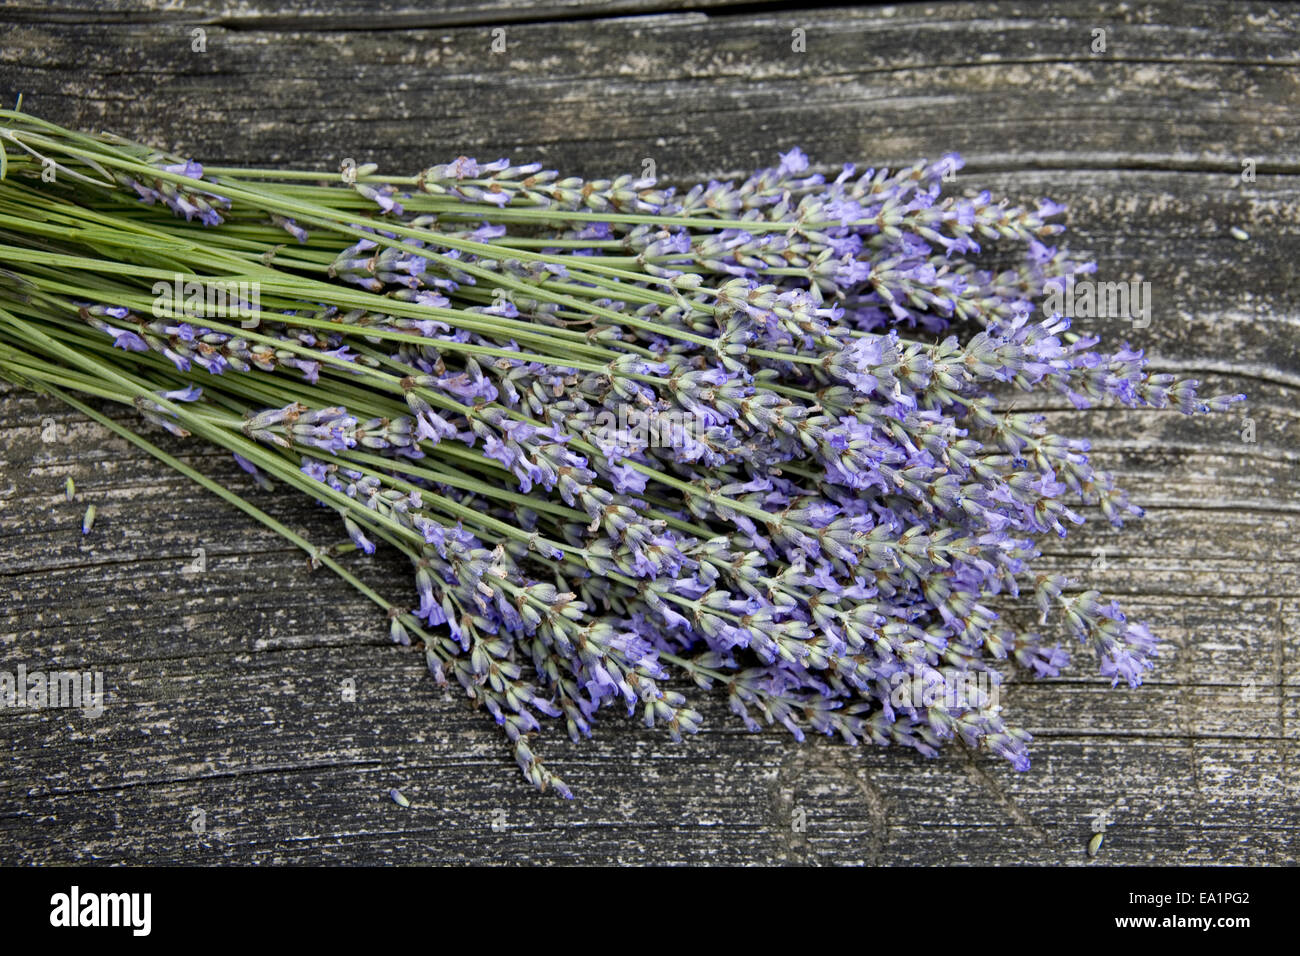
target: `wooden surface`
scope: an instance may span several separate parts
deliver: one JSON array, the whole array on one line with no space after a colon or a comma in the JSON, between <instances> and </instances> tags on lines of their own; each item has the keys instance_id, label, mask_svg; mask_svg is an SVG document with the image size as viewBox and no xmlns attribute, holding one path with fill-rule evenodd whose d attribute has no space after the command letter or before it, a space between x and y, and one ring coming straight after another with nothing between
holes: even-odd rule
<instances>
[{"instance_id":1,"label":"wooden surface","mask_svg":"<svg viewBox=\"0 0 1300 956\"><path fill-rule=\"evenodd\" d=\"M1194 420L1171 413L1051 408L1056 429L1093 437L1097 460L1116 471L1149 516L1119 534L1094 521L1064 542L1047 541L1044 565L1069 571L1116 596L1168 640L1168 656L1144 688L1113 690L1083 665L1058 680L1013 683L1003 694L1011 714L1037 737L1029 773L951 748L941 758L744 733L718 702L696 694L707 728L680 747L614 717L583 747L554 738L541 751L579 795L571 804L529 790L488 721L431 684L419 656L388 644L379 615L269 533L56 402L0 391L0 664L103 670L110 700L100 720L60 711L1 713L0 862L170 862L1085 863L1096 811L1111 820L1097 863L1297 863L1300 704L1299 457L1300 327L1300 8L1241 3L946 4L788 12L776 6L625 0L613 6L570 0L532 6L503 1L321 5L313 0L0 3L0 96L56 121L153 140L209 162L332 165L346 155L402 173L461 154L534 158L578 175L614 174L654 158L661 177L680 182L750 168L799 143L818 163L886 164L958 149L969 161L961 186L1067 202L1072 247L1097 257L1104 278L1151 281L1154 319L1146 330L1093 322L1112 341L1127 334L1164 368L1201 376L1209 392L1248 391L1245 411ZM270 500L266 507L318 539L333 540L336 519L309 504ZM379 556L361 563L365 578L391 594L410 589L401 561ZM161 444L218 476L242 481L229 458L162 436ZM92 536L79 534L81 512L92 501L100 514ZM492 28L506 28L507 54L489 53ZM1107 53L1091 54L1092 29L1107 30ZM207 53L190 51L194 27L206 29ZM793 29L807 30L807 53L791 52ZM396 785L413 801L404 811L385 796ZM1256 161L1257 181L1241 182L1242 159ZM1242 417L1253 419L1257 442L1241 441ZM76 478L78 501L62 500L66 476ZM207 574L185 571L201 546ZM357 681L356 702L341 700L346 677Z\"/></svg>"}]
</instances>

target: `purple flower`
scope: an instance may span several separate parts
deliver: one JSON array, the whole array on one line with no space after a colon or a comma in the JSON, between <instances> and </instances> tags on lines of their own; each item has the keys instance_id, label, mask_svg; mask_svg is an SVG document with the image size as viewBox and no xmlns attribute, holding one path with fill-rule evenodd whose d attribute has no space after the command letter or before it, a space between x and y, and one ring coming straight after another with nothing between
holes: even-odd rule
<instances>
[{"instance_id":1,"label":"purple flower","mask_svg":"<svg viewBox=\"0 0 1300 956\"><path fill-rule=\"evenodd\" d=\"M779 173L788 176L796 175L807 170L809 165L808 158L799 147L794 147L786 153L780 155Z\"/></svg>"},{"instance_id":2,"label":"purple flower","mask_svg":"<svg viewBox=\"0 0 1300 956\"><path fill-rule=\"evenodd\" d=\"M349 537L357 548L368 555L373 554L375 550L375 546L363 533L360 527L349 517L345 516L344 519L345 528Z\"/></svg>"},{"instance_id":3,"label":"purple flower","mask_svg":"<svg viewBox=\"0 0 1300 956\"><path fill-rule=\"evenodd\" d=\"M326 482L327 472L327 467L324 463L314 459L304 457L302 460L303 463L300 469L303 473L316 480L322 482Z\"/></svg>"},{"instance_id":4,"label":"purple flower","mask_svg":"<svg viewBox=\"0 0 1300 956\"><path fill-rule=\"evenodd\" d=\"M354 183L353 187L358 194L376 203L384 213L389 213L399 216L403 214L403 206L391 197L396 192L393 187L387 186L377 189L364 183Z\"/></svg>"},{"instance_id":5,"label":"purple flower","mask_svg":"<svg viewBox=\"0 0 1300 956\"><path fill-rule=\"evenodd\" d=\"M646 477L638 470L627 464L618 464L610 467L609 472L610 477L614 484L615 492L621 494L639 494L644 492L646 487Z\"/></svg>"},{"instance_id":6,"label":"purple flower","mask_svg":"<svg viewBox=\"0 0 1300 956\"><path fill-rule=\"evenodd\" d=\"M136 351L141 352L148 351L149 347L139 335L134 332L105 325L105 329L114 339L114 346L129 351Z\"/></svg>"},{"instance_id":7,"label":"purple flower","mask_svg":"<svg viewBox=\"0 0 1300 956\"><path fill-rule=\"evenodd\" d=\"M175 401L192 402L197 401L202 395L202 389L193 385L188 385L185 388L161 392L162 397Z\"/></svg>"},{"instance_id":8,"label":"purple flower","mask_svg":"<svg viewBox=\"0 0 1300 956\"><path fill-rule=\"evenodd\" d=\"M201 179L203 176L203 166L194 160L189 160L184 163L163 166L162 169L168 172L194 179Z\"/></svg>"}]
</instances>

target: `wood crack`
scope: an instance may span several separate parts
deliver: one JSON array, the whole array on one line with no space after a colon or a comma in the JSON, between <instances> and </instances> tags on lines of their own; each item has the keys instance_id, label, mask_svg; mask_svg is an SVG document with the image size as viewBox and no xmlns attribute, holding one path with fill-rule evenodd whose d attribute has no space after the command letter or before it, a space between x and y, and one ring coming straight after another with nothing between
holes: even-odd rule
<instances>
[{"instance_id":1,"label":"wood crack","mask_svg":"<svg viewBox=\"0 0 1300 956\"><path fill-rule=\"evenodd\" d=\"M968 776L992 797L1016 825L1029 831L1041 843L1046 844L1050 842L1049 834L1033 820L1013 799L990 774L980 767L976 756L970 747L958 740L956 745L961 753L963 762Z\"/></svg>"}]
</instances>

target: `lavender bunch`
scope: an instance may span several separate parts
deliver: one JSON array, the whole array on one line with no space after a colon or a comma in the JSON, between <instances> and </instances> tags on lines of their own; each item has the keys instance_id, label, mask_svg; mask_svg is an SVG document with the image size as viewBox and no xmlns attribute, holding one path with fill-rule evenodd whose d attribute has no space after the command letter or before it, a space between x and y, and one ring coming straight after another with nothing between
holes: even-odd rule
<instances>
[{"instance_id":1,"label":"lavender bunch","mask_svg":"<svg viewBox=\"0 0 1300 956\"><path fill-rule=\"evenodd\" d=\"M456 683L502 727L529 782L570 795L534 751L546 717L560 721L574 741L590 735L602 709L624 710L680 739L702 720L672 680L721 691L748 729L779 723L801 740L809 730L857 743L900 744L930 755L954 736L1027 769L1029 734L1005 722L995 691L1011 662L1041 677L1060 674L1072 643L1092 650L1105 677L1137 687L1159 652L1155 636L1112 601L1035 566L1042 534L1064 535L1094 505L1115 525L1141 512L1090 458L1088 441L1050 433L1042 415L1004 407L1007 395L1052 389L1083 409L1102 402L1220 412L1243 395L1199 399L1196 382L1149 371L1144 354L1122 342L1113 353L1042 305L1051 290L1096 270L1059 245L1061 207L1045 199L1030 209L943 191L957 155L902 168L816 174L797 148L742 182L709 182L679 193L641 177L586 181L529 165L459 159L401 179L349 167L343 174L208 167L113 137L80 134L1 110L0 255L0 375L56 394L107 423L68 391L134 405L153 426L221 444L262 487L293 486L339 514L348 541L322 550L279 526L242 495L191 474L325 563L386 610L393 641L422 648L435 681ZM384 544L412 563L410 598L384 598L362 585L337 559ZM145 437L125 435L177 466Z\"/></svg>"}]
</instances>

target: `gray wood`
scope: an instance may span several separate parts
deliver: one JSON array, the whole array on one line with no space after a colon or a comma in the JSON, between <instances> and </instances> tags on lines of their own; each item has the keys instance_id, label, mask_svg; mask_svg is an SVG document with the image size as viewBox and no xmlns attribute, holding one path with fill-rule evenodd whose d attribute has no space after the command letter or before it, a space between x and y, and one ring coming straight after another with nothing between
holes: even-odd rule
<instances>
[{"instance_id":1,"label":"gray wood","mask_svg":"<svg viewBox=\"0 0 1300 956\"><path fill-rule=\"evenodd\" d=\"M389 645L378 614L259 526L57 403L11 389L0 392L0 668L23 661L104 671L111 701L100 720L59 712L0 714L10 758L0 781L0 862L219 862L1085 863L1093 813L1111 812L1099 863L1296 863L1300 713L1297 396L1300 385L1300 73L1296 72L1300 10L1245 3L1049 4L948 4L855 10L705 10L706 4L629 0L613 8L570 0L528 9L508 2L324 6L307 0L29 3L0 4L0 93L53 120L145 138L214 162L328 165L347 155L404 171L462 153L535 157L580 175L610 174L655 159L660 175L679 182L749 168L798 142L819 162L889 163L959 149L970 161L960 183L1028 200L1045 194L1070 205L1071 246L1097 257L1106 278L1151 280L1155 313L1149 329L1097 322L1098 332L1146 347L1160 367L1201 376L1209 392L1246 390L1251 401L1236 414L1188 420L1172 412L1073 409L1045 401L1055 428L1093 438L1097 459L1115 471L1149 515L1120 533L1094 521L1065 541L1047 541L1044 563L1094 581L1168 639L1169 654L1144 688L1112 690L1082 665L1056 681L1015 680L1003 694L1010 713L1038 737L1029 773L952 748L939 758L744 733L717 702L697 693L707 728L681 746L613 717L582 747L554 738L540 749L579 795L569 804L527 789L489 722L428 680L420 656ZM337 535L335 519L307 503L257 496L273 513L322 541ZM229 457L163 436L159 443L207 471L243 484ZM409 588L402 561L380 555L357 563L366 579L390 594ZM490 55L488 25L507 25L508 55ZM93 535L82 538L79 517L91 501L100 513ZM1107 29L1108 54L1090 55L1091 29ZM207 29L208 53L190 52L189 29ZM185 572L196 547L207 551L206 575ZM790 51L792 29L807 30L808 53ZM414 804L404 811L385 796L396 785ZM1242 417L1254 419L1257 442L1241 442ZM1242 159L1256 160L1257 181L1241 182ZM340 684L355 678L357 701L343 702ZM77 502L62 500L66 476L76 478ZM194 808L205 811L206 832L192 832Z\"/></svg>"}]
</instances>

